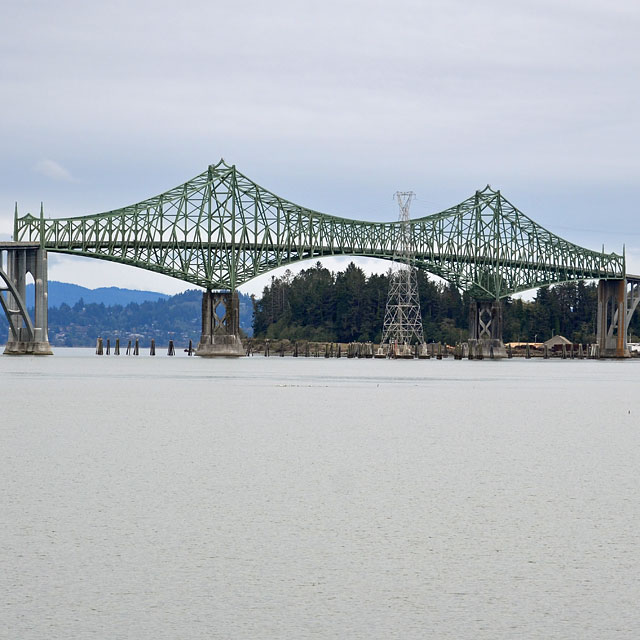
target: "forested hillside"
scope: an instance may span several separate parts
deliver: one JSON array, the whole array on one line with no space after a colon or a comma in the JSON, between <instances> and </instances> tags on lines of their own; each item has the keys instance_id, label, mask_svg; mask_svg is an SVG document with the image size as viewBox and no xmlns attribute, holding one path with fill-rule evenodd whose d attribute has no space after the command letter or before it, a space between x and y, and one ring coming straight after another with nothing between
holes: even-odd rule
<instances>
[{"instance_id":1,"label":"forested hillside","mask_svg":"<svg viewBox=\"0 0 640 640\"><path fill-rule=\"evenodd\" d=\"M87 303L82 299L72 305L64 304L49 307L49 338L52 346L95 346L97 336L113 340L117 337L125 340L138 338L143 346L147 346L152 338L159 344L167 344L171 338L179 345L187 345L190 339L197 343L201 330L201 311L202 291L191 290L165 299L137 303L106 305L102 302ZM240 328L250 335L253 308L250 296L240 294ZM4 343L8 334L8 325L4 313L0 312L0 343Z\"/></svg>"},{"instance_id":2,"label":"forested hillside","mask_svg":"<svg viewBox=\"0 0 640 640\"><path fill-rule=\"evenodd\" d=\"M78 300L83 299L85 304L100 303L110 306L119 304L125 306L132 302L140 304L146 301L155 301L159 299L166 299L171 296L162 293L113 287L104 287L92 289L73 284L49 280L48 285L48 299L50 307L57 307L64 303L72 307ZM26 300L29 307L34 306L34 285L31 283L26 285Z\"/></svg>"},{"instance_id":3,"label":"forested hillside","mask_svg":"<svg viewBox=\"0 0 640 640\"><path fill-rule=\"evenodd\" d=\"M300 339L347 342L357 340L378 342L381 337L388 287L388 274L368 276L352 262L344 272L332 273L317 262L315 266L294 276L289 273L274 279L257 302L254 320L254 336L259 337ZM586 343L595 341L595 326L597 307L597 287L595 283L578 282L538 289L534 300L529 302L518 299L504 299L504 341L543 341L559 333L576 342ZM467 337L469 300L451 285L436 282L420 269L417 274L425 337L426 341L441 341L452 344ZM640 332L640 318L637 313L632 322L631 333L637 337Z\"/></svg>"}]
</instances>

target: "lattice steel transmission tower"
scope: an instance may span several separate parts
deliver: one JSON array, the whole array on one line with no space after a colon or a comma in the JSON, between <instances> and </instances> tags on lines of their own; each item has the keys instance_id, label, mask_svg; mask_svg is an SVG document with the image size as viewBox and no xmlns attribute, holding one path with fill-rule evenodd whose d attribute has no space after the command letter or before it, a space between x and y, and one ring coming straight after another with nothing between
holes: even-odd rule
<instances>
[{"instance_id":1,"label":"lattice steel transmission tower","mask_svg":"<svg viewBox=\"0 0 640 640\"><path fill-rule=\"evenodd\" d=\"M415 195L413 192L396 192L395 196L398 202L400 213L399 217L400 223L399 241L393 256L393 263L390 273L390 283L383 327L382 344L394 344L400 346L414 343L423 344L424 340L415 266L415 253L413 243L413 236L409 222L409 212L411 201Z\"/></svg>"}]
</instances>

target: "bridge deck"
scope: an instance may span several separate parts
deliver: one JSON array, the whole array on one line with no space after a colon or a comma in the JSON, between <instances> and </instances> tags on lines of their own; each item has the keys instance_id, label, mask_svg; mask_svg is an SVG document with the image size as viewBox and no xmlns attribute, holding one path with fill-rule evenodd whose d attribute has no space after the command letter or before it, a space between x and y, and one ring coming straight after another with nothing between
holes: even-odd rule
<instances>
[{"instance_id":1,"label":"bridge deck","mask_svg":"<svg viewBox=\"0 0 640 640\"><path fill-rule=\"evenodd\" d=\"M0 251L7 250L22 248L38 248L41 246L40 243L30 242L22 242L4 241L0 241Z\"/></svg>"}]
</instances>

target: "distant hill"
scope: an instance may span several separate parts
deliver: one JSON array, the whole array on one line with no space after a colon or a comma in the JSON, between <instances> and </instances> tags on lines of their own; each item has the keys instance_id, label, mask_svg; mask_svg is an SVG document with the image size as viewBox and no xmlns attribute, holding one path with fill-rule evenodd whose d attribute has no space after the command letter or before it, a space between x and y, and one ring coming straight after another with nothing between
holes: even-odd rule
<instances>
[{"instance_id":1,"label":"distant hill","mask_svg":"<svg viewBox=\"0 0 640 640\"><path fill-rule=\"evenodd\" d=\"M139 304L148 301L155 301L169 298L169 295L156 292L126 289L115 287L104 287L92 289L73 284L54 281L48 281L48 298L50 307L59 307L62 303L72 306L81 299L87 304L95 303L107 306L120 305L125 306L132 302ZM34 304L34 284L29 284L26 289L27 305L30 309Z\"/></svg>"},{"instance_id":2,"label":"distant hill","mask_svg":"<svg viewBox=\"0 0 640 640\"><path fill-rule=\"evenodd\" d=\"M49 282L49 338L52 346L93 346L97 336L127 339L139 337L142 345L147 345L153 337L158 344L166 344L170 338L175 340L177 345L186 346L191 339L197 345L201 330L201 309L202 291L193 289L174 296L153 292L113 288L90 289L67 283ZM250 296L239 293L240 311L240 326L245 335L252 335L253 305ZM0 308L0 344L4 343L8 334L8 324L5 316ZM33 284L27 290L28 308L33 309Z\"/></svg>"}]
</instances>

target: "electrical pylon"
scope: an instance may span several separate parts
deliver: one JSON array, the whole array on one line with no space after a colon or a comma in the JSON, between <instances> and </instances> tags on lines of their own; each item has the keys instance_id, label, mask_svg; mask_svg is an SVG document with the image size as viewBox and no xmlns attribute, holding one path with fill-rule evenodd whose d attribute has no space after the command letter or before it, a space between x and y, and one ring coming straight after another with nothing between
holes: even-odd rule
<instances>
[{"instance_id":1,"label":"electrical pylon","mask_svg":"<svg viewBox=\"0 0 640 640\"><path fill-rule=\"evenodd\" d=\"M424 340L420 306L415 268L415 257L409 220L409 210L411 201L415 195L413 192L396 192L395 196L398 202L400 213L399 217L400 223L399 241L394 252L393 263L390 272L389 290L383 327L382 343L400 347L414 343L423 344Z\"/></svg>"}]
</instances>

